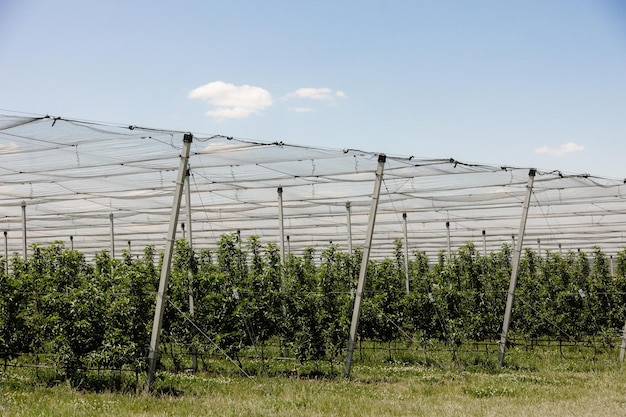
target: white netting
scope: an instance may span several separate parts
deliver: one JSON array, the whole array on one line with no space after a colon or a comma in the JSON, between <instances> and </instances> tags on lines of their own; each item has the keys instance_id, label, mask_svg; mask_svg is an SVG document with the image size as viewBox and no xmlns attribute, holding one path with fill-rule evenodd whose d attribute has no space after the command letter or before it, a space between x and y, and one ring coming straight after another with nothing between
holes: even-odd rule
<instances>
[{"instance_id":1,"label":"white netting","mask_svg":"<svg viewBox=\"0 0 626 417\"><path fill-rule=\"evenodd\" d=\"M125 248L130 241L131 251L139 253L146 244L164 245L171 211L183 132L41 117L33 118L7 114L0 116L0 206L3 230L7 231L9 253L22 250L22 202L26 204L28 244L63 241L88 254L110 248L112 213L117 248ZM195 247L214 248L220 234L240 231L243 238L258 234L263 242L278 241L278 187L282 187L285 234L290 237L286 249L298 253L306 246L327 247L330 240L346 251L348 243L346 202L350 202L352 239L355 247L363 243L372 198L378 154L363 151L294 146L281 143L262 143L219 136L194 135L190 165L192 227ZM450 225L452 249L471 240L482 250L484 229L488 251L495 249L517 237L530 168L520 168L465 164L452 159L423 159L387 155L371 256L391 256L395 238L403 238L403 213L407 213L409 249L425 251L430 257L447 248L446 221ZM526 246L550 250L589 249L596 244L610 255L622 249L626 227L625 183L621 180L539 171L535 180L525 239ZM183 199L179 222L189 224Z\"/></svg>"}]
</instances>

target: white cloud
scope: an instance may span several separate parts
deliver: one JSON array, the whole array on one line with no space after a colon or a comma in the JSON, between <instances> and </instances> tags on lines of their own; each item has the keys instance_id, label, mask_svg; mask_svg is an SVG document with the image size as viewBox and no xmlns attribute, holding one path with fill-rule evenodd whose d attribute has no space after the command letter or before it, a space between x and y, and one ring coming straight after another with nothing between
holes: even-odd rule
<instances>
[{"instance_id":1,"label":"white cloud","mask_svg":"<svg viewBox=\"0 0 626 417\"><path fill-rule=\"evenodd\" d=\"M300 88L293 92L287 94L287 97L303 98L315 100L327 100L344 99L348 96L342 91L334 91L328 88L312 88L308 87L306 88Z\"/></svg>"},{"instance_id":2,"label":"white cloud","mask_svg":"<svg viewBox=\"0 0 626 417\"><path fill-rule=\"evenodd\" d=\"M215 108L206 112L207 115L217 119L238 118L243 118L248 117L272 105L273 101L271 93L263 88L247 85L238 86L220 81L215 81L196 88L189 92L188 97L192 99L200 99L208 102Z\"/></svg>"},{"instance_id":3,"label":"white cloud","mask_svg":"<svg viewBox=\"0 0 626 417\"><path fill-rule=\"evenodd\" d=\"M553 148L548 146L543 146L535 149L535 153L540 154L549 154L555 156L561 156L572 152L576 152L584 150L584 146L576 144L572 142L569 142L564 144L557 148Z\"/></svg>"},{"instance_id":4,"label":"white cloud","mask_svg":"<svg viewBox=\"0 0 626 417\"><path fill-rule=\"evenodd\" d=\"M295 108L291 108L291 110L297 113L302 113L315 111L311 108L305 107L293 107Z\"/></svg>"}]
</instances>

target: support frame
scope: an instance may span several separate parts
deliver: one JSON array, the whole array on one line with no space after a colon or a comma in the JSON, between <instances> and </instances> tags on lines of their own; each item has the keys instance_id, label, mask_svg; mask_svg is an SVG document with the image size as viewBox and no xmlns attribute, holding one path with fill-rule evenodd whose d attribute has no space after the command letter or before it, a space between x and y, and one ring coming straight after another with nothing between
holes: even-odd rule
<instances>
[{"instance_id":1,"label":"support frame","mask_svg":"<svg viewBox=\"0 0 626 417\"><path fill-rule=\"evenodd\" d=\"M508 333L517 281L518 276L518 272L525 231L529 208L532 195L534 181L536 173L536 169L531 169L529 173L525 197L517 241L515 247L512 263L512 268L509 289L507 295L507 299L502 328L501 338L499 344L499 356L498 361L500 366L504 366L504 360Z\"/></svg>"},{"instance_id":2,"label":"support frame","mask_svg":"<svg viewBox=\"0 0 626 417\"><path fill-rule=\"evenodd\" d=\"M386 161L386 157L383 153L378 156L378 162L373 194L365 240L356 293L355 294L353 311L347 349L344 374L346 378L350 378L353 354L356 342L356 336L360 314L361 306L366 279L367 267L369 260L379 199L383 178L384 166Z\"/></svg>"},{"instance_id":3,"label":"support frame","mask_svg":"<svg viewBox=\"0 0 626 417\"><path fill-rule=\"evenodd\" d=\"M155 377L156 369L159 357L158 348L167 294L167 290L171 269L171 264L176 236L176 232L182 197L183 190L189 157L191 145L193 141L193 137L191 133L185 133L183 139L183 144L178 172L171 213L166 246L165 248L158 290L156 297L156 305L151 336L151 340L148 353L148 365L146 381L144 386L146 392L150 391Z\"/></svg>"}]
</instances>

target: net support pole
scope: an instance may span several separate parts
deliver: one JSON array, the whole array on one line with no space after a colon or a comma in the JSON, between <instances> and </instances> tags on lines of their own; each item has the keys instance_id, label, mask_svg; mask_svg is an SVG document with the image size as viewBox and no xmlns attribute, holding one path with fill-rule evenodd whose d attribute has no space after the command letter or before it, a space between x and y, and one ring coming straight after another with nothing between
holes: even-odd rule
<instances>
[{"instance_id":1,"label":"net support pole","mask_svg":"<svg viewBox=\"0 0 626 417\"><path fill-rule=\"evenodd\" d=\"M624 328L622 331L622 346L619 351L619 360L620 362L624 362L624 356L626 353L626 323L624 323Z\"/></svg>"},{"instance_id":2,"label":"net support pole","mask_svg":"<svg viewBox=\"0 0 626 417\"><path fill-rule=\"evenodd\" d=\"M347 223L348 245L348 251L350 255L351 255L353 251L352 238L351 217L351 203L349 200L347 203L346 201L347 219Z\"/></svg>"},{"instance_id":3,"label":"net support pole","mask_svg":"<svg viewBox=\"0 0 626 417\"><path fill-rule=\"evenodd\" d=\"M5 271L8 276L9 273L9 260L8 241L8 232L4 230L5 253Z\"/></svg>"},{"instance_id":4,"label":"net support pole","mask_svg":"<svg viewBox=\"0 0 626 417\"><path fill-rule=\"evenodd\" d=\"M281 263L285 264L284 263L285 259L285 242L284 229L283 206L283 188L279 186L277 190L278 196L278 205L279 227L279 235L280 243L279 247L280 249Z\"/></svg>"},{"instance_id":5,"label":"net support pole","mask_svg":"<svg viewBox=\"0 0 626 417\"><path fill-rule=\"evenodd\" d=\"M344 376L349 379L351 369L353 353L355 346L362 299L366 280L366 276L374 230L375 222L384 170L384 165L386 161L386 156L382 153L378 158L378 164L376 172L376 177L366 233L362 259L357 286L349 335L346 358Z\"/></svg>"},{"instance_id":6,"label":"net support pole","mask_svg":"<svg viewBox=\"0 0 626 417\"><path fill-rule=\"evenodd\" d=\"M191 171L190 167L188 165L185 175L185 201L188 226L187 231L187 239L189 247L188 283L188 294L189 314L191 319L193 320L195 313L193 286L193 267L192 265L194 253L193 247L192 224L191 195L190 187ZM198 366L196 346L191 346L192 356L192 368L193 372L197 372Z\"/></svg>"},{"instance_id":7,"label":"net support pole","mask_svg":"<svg viewBox=\"0 0 626 417\"><path fill-rule=\"evenodd\" d=\"M450 223L448 220L445 225L446 225L447 235L447 249L448 259L451 259L451 244L450 227Z\"/></svg>"},{"instance_id":8,"label":"net support pole","mask_svg":"<svg viewBox=\"0 0 626 417\"><path fill-rule=\"evenodd\" d=\"M501 339L499 343L499 364L503 367L508 332L512 310L520 260L524 237L527 218L532 194L533 186L536 170L530 169L526 188L526 192L520 224L518 237L515 248L512 263L512 268L509 289L507 295L507 299L502 328Z\"/></svg>"},{"instance_id":9,"label":"net support pole","mask_svg":"<svg viewBox=\"0 0 626 417\"><path fill-rule=\"evenodd\" d=\"M27 258L28 247L27 240L26 211L26 202L22 201L21 205L22 213L22 225L23 247L23 259L26 260Z\"/></svg>"},{"instance_id":10,"label":"net support pole","mask_svg":"<svg viewBox=\"0 0 626 417\"><path fill-rule=\"evenodd\" d=\"M115 258L115 241L114 220L114 214L110 213L109 217L110 221L110 249L111 253L110 260L110 271L111 277L113 277L114 271L114 262L113 262Z\"/></svg>"},{"instance_id":11,"label":"net support pole","mask_svg":"<svg viewBox=\"0 0 626 417\"><path fill-rule=\"evenodd\" d=\"M183 188L190 150L193 137L190 133L185 133L183 140L183 145L174 195L166 244L164 254L159 284L159 288L156 297L156 305L151 336L151 340L148 353L148 365L147 376L145 386L145 391L150 391L153 382L155 377L156 369L159 357L158 352L158 347L164 312L169 278L171 269L171 263L174 247L175 239Z\"/></svg>"},{"instance_id":12,"label":"net support pole","mask_svg":"<svg viewBox=\"0 0 626 417\"><path fill-rule=\"evenodd\" d=\"M115 241L114 220L114 214L110 213L109 217L110 221L110 241L111 259L112 261L115 257Z\"/></svg>"},{"instance_id":13,"label":"net support pole","mask_svg":"<svg viewBox=\"0 0 626 417\"><path fill-rule=\"evenodd\" d=\"M484 229L482 232L483 250L483 256L487 256L487 247L486 236L486 232Z\"/></svg>"},{"instance_id":14,"label":"net support pole","mask_svg":"<svg viewBox=\"0 0 626 417\"><path fill-rule=\"evenodd\" d=\"M186 233L190 252L190 262L188 266L189 286L189 312L191 317L195 314L193 291L193 277L192 258L194 253L193 250L192 219L190 184L190 169L188 168L185 175L185 198L187 219L188 225Z\"/></svg>"},{"instance_id":15,"label":"net support pole","mask_svg":"<svg viewBox=\"0 0 626 417\"><path fill-rule=\"evenodd\" d=\"M409 268L409 264L408 237L408 232L407 213L402 214L403 219L404 237L404 256L405 278L405 285L406 293L409 294L410 292Z\"/></svg>"}]
</instances>

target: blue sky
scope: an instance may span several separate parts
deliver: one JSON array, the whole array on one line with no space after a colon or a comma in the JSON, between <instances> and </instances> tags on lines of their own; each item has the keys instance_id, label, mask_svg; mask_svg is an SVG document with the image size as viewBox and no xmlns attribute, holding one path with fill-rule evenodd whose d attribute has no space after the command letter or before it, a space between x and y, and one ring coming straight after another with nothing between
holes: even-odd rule
<instances>
[{"instance_id":1,"label":"blue sky","mask_svg":"<svg viewBox=\"0 0 626 417\"><path fill-rule=\"evenodd\" d=\"M73 118L226 135L250 139L339 148L356 148L396 155L443 158L452 157L462 161L521 166L626 178L626 1L617 0L491 1L239 1L158 1L0 0L0 109Z\"/></svg>"}]
</instances>

